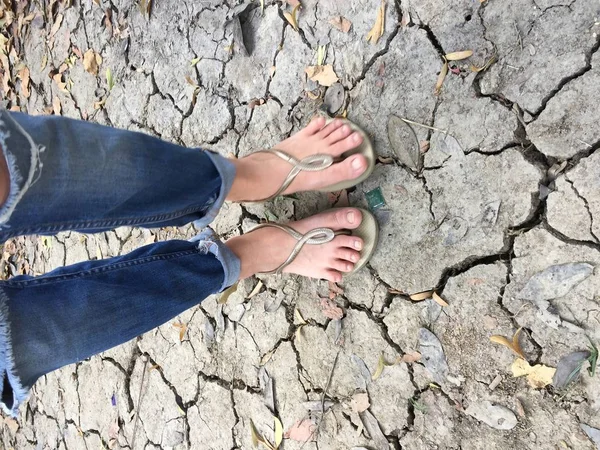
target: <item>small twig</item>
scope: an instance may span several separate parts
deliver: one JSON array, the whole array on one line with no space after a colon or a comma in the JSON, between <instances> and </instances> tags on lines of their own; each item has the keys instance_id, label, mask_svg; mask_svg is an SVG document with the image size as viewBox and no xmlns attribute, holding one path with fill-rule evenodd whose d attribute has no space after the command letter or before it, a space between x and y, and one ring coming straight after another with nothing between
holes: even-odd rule
<instances>
[{"instance_id":1,"label":"small twig","mask_svg":"<svg viewBox=\"0 0 600 450\"><path fill-rule=\"evenodd\" d=\"M519 46L520 46L521 52L523 49L523 43L521 35L516 23L514 21L513 23L514 27L517 33Z\"/></svg>"},{"instance_id":2,"label":"small twig","mask_svg":"<svg viewBox=\"0 0 600 450\"><path fill-rule=\"evenodd\" d=\"M142 392L144 380L146 372L146 368L148 363L148 358L146 358L142 372L142 377L139 391L138 400L136 408L136 414L133 431L131 449L135 448L136 431L138 422L139 414L140 407L142 398Z\"/></svg>"},{"instance_id":3,"label":"small twig","mask_svg":"<svg viewBox=\"0 0 600 450\"><path fill-rule=\"evenodd\" d=\"M326 386L322 394L321 399L321 416L315 428L311 434L308 438L299 449L302 450L307 443L312 440L317 433L319 429L323 419L325 412L324 405L326 393L330 386L335 368L341 348L337 353L333 362L333 365L330 373L328 379Z\"/></svg>"},{"instance_id":4,"label":"small twig","mask_svg":"<svg viewBox=\"0 0 600 450\"><path fill-rule=\"evenodd\" d=\"M442 132L440 133L448 134L448 130L444 130L434 127L419 123L402 117L400 117L400 119L407 123L418 126L435 131Z\"/></svg>"},{"instance_id":5,"label":"small twig","mask_svg":"<svg viewBox=\"0 0 600 450\"><path fill-rule=\"evenodd\" d=\"M594 147L590 144L580 139L576 139L578 142L583 144L590 148Z\"/></svg>"}]
</instances>

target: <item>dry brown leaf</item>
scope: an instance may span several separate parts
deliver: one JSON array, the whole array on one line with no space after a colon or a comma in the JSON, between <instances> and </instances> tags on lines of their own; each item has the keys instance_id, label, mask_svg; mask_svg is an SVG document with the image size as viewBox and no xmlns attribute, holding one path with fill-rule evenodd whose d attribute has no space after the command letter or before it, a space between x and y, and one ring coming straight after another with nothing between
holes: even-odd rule
<instances>
[{"instance_id":1,"label":"dry brown leaf","mask_svg":"<svg viewBox=\"0 0 600 450\"><path fill-rule=\"evenodd\" d=\"M487 70L497 59L497 54L494 53L485 63L483 66L479 67L475 66L476 65L471 64L470 69L474 72L481 72Z\"/></svg>"},{"instance_id":2,"label":"dry brown leaf","mask_svg":"<svg viewBox=\"0 0 600 450\"><path fill-rule=\"evenodd\" d=\"M344 290L334 282L329 281L328 283L329 293L329 297L332 301L337 295L342 295L344 294Z\"/></svg>"},{"instance_id":3,"label":"dry brown leaf","mask_svg":"<svg viewBox=\"0 0 600 450\"><path fill-rule=\"evenodd\" d=\"M83 56L83 61L84 69L89 73L95 76L98 75L99 66L102 62L102 57L98 54L92 49L88 49ZM60 74L60 68L59 71Z\"/></svg>"},{"instance_id":4,"label":"dry brown leaf","mask_svg":"<svg viewBox=\"0 0 600 450\"><path fill-rule=\"evenodd\" d=\"M372 43L372 44L376 44L381 37L384 33L385 23L385 0L382 0L381 5L378 9L377 19L373 27L367 35L366 40Z\"/></svg>"},{"instance_id":5,"label":"dry brown leaf","mask_svg":"<svg viewBox=\"0 0 600 450\"><path fill-rule=\"evenodd\" d=\"M494 335L490 337L491 341L498 344L503 345L510 349L516 354L525 360L527 360L523 352L519 342L519 335L522 329L523 328L519 328L515 333L511 341L507 338L503 336L498 335Z\"/></svg>"},{"instance_id":6,"label":"dry brown leaf","mask_svg":"<svg viewBox=\"0 0 600 450\"><path fill-rule=\"evenodd\" d=\"M550 367L540 364L532 366L526 361L520 358L515 360L511 366L513 377L527 376L527 379L530 386L534 388L539 389L551 384L556 370L555 368Z\"/></svg>"},{"instance_id":7,"label":"dry brown leaf","mask_svg":"<svg viewBox=\"0 0 600 450\"><path fill-rule=\"evenodd\" d=\"M53 111L55 115L61 115L61 109L62 111L60 99L56 96L53 98L52 107L53 105Z\"/></svg>"},{"instance_id":8,"label":"dry brown leaf","mask_svg":"<svg viewBox=\"0 0 600 450\"><path fill-rule=\"evenodd\" d=\"M416 352L410 352L403 355L400 359L403 362L408 363L412 363L420 360L422 356L421 353L414 351Z\"/></svg>"},{"instance_id":9,"label":"dry brown leaf","mask_svg":"<svg viewBox=\"0 0 600 450\"><path fill-rule=\"evenodd\" d=\"M426 140L422 141L420 141L420 152L423 154L427 152L430 148L430 141Z\"/></svg>"},{"instance_id":10,"label":"dry brown leaf","mask_svg":"<svg viewBox=\"0 0 600 450\"><path fill-rule=\"evenodd\" d=\"M183 342L184 337L187 330L187 325L183 323L175 323L171 324L176 328L179 329L179 338L180 342Z\"/></svg>"},{"instance_id":11,"label":"dry brown leaf","mask_svg":"<svg viewBox=\"0 0 600 450\"><path fill-rule=\"evenodd\" d=\"M348 33L351 28L352 24L351 21L342 16L337 16L331 19L330 19L329 23L339 30L343 32L344 33Z\"/></svg>"},{"instance_id":12,"label":"dry brown leaf","mask_svg":"<svg viewBox=\"0 0 600 450\"><path fill-rule=\"evenodd\" d=\"M423 291L418 293L410 294L409 298L414 301L422 301L432 297L432 294L435 292L432 290L426 290L428 291Z\"/></svg>"},{"instance_id":13,"label":"dry brown leaf","mask_svg":"<svg viewBox=\"0 0 600 450\"><path fill-rule=\"evenodd\" d=\"M257 284L248 296L247 298L250 299L259 293L261 289L263 286L263 282L259 280Z\"/></svg>"},{"instance_id":14,"label":"dry brown leaf","mask_svg":"<svg viewBox=\"0 0 600 450\"><path fill-rule=\"evenodd\" d=\"M297 421L285 434L284 437L287 439L291 439L300 442L306 442L310 440L313 436L316 429L316 425L309 419L305 419L301 421Z\"/></svg>"},{"instance_id":15,"label":"dry brown leaf","mask_svg":"<svg viewBox=\"0 0 600 450\"><path fill-rule=\"evenodd\" d=\"M448 303L435 292L433 292L432 297L433 300L443 307L449 306L448 305Z\"/></svg>"},{"instance_id":16,"label":"dry brown leaf","mask_svg":"<svg viewBox=\"0 0 600 450\"><path fill-rule=\"evenodd\" d=\"M225 290L221 295L218 301L219 304L225 304L227 301L230 295L237 291L238 283L237 281L236 283Z\"/></svg>"},{"instance_id":17,"label":"dry brown leaf","mask_svg":"<svg viewBox=\"0 0 600 450\"><path fill-rule=\"evenodd\" d=\"M441 92L442 86L444 82L446 76L448 72L448 64L446 60L443 65L437 80L434 93L438 96Z\"/></svg>"},{"instance_id":18,"label":"dry brown leaf","mask_svg":"<svg viewBox=\"0 0 600 450\"><path fill-rule=\"evenodd\" d=\"M19 424L18 421L10 417L6 417L5 419L4 417L4 422L8 428L11 434L13 435L17 432L19 428Z\"/></svg>"},{"instance_id":19,"label":"dry brown leaf","mask_svg":"<svg viewBox=\"0 0 600 450\"><path fill-rule=\"evenodd\" d=\"M350 405L352 409L352 411L356 413L360 413L368 409L370 406L369 398L367 393L361 393L355 393L350 401Z\"/></svg>"},{"instance_id":20,"label":"dry brown leaf","mask_svg":"<svg viewBox=\"0 0 600 450\"><path fill-rule=\"evenodd\" d=\"M342 309L336 304L332 301L322 296L320 303L322 313L326 317L334 320L338 320L342 318L344 313Z\"/></svg>"},{"instance_id":21,"label":"dry brown leaf","mask_svg":"<svg viewBox=\"0 0 600 450\"><path fill-rule=\"evenodd\" d=\"M390 164L394 162L394 158L392 157L388 157L378 156L377 160L381 163L384 164ZM399 291L398 292L399 294Z\"/></svg>"},{"instance_id":22,"label":"dry brown leaf","mask_svg":"<svg viewBox=\"0 0 600 450\"><path fill-rule=\"evenodd\" d=\"M198 86L197 82L192 79L189 75L186 75L185 78L187 82L187 83L196 88Z\"/></svg>"},{"instance_id":23,"label":"dry brown leaf","mask_svg":"<svg viewBox=\"0 0 600 450\"><path fill-rule=\"evenodd\" d=\"M464 50L466 51L462 51L452 52L445 55L445 59L448 61L455 61L462 60L468 58L473 55L473 51L471 50Z\"/></svg>"},{"instance_id":24,"label":"dry brown leaf","mask_svg":"<svg viewBox=\"0 0 600 450\"><path fill-rule=\"evenodd\" d=\"M26 98L30 97L31 93L29 89L30 77L30 72L28 68L24 67L18 72L18 76L21 81L21 91L22 95Z\"/></svg>"},{"instance_id":25,"label":"dry brown leaf","mask_svg":"<svg viewBox=\"0 0 600 450\"><path fill-rule=\"evenodd\" d=\"M286 12L283 13L284 16L289 23L294 29L297 32L299 28L297 19L297 15L298 11L301 6L299 2L294 8L293 7L292 13Z\"/></svg>"},{"instance_id":26,"label":"dry brown leaf","mask_svg":"<svg viewBox=\"0 0 600 450\"><path fill-rule=\"evenodd\" d=\"M50 33L50 37L54 36L59 29L63 20L63 16L62 14L58 14L52 27Z\"/></svg>"},{"instance_id":27,"label":"dry brown leaf","mask_svg":"<svg viewBox=\"0 0 600 450\"><path fill-rule=\"evenodd\" d=\"M148 372L150 372L150 371L159 369L161 366L159 364L155 364L153 365L148 368Z\"/></svg>"},{"instance_id":28,"label":"dry brown leaf","mask_svg":"<svg viewBox=\"0 0 600 450\"><path fill-rule=\"evenodd\" d=\"M332 64L326 64L328 65L316 66L308 66L305 70L305 72L310 79L318 83L323 86L329 87L338 81L339 79L335 73Z\"/></svg>"}]
</instances>

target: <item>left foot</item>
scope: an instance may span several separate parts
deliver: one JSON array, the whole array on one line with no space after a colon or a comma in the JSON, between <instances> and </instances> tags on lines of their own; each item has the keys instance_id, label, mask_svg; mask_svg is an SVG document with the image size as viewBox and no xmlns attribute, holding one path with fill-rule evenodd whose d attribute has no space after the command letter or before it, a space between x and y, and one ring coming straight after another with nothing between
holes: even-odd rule
<instances>
[{"instance_id":1,"label":"left foot","mask_svg":"<svg viewBox=\"0 0 600 450\"><path fill-rule=\"evenodd\" d=\"M271 196L279 189L291 169L291 165L274 155L266 153L255 153L241 159L232 161L236 166L236 177L227 200L232 201L257 201ZM350 127L338 118L325 126L325 117L319 117L312 120L309 125L294 135L274 147L287 153L299 160L311 155L320 154L328 154L336 157L360 145L363 139L360 133L352 131ZM321 171L309 172L301 171L294 180L282 195L303 191L316 190L346 180L358 178L367 168L367 161L363 155L358 154L352 156Z\"/></svg>"}]
</instances>

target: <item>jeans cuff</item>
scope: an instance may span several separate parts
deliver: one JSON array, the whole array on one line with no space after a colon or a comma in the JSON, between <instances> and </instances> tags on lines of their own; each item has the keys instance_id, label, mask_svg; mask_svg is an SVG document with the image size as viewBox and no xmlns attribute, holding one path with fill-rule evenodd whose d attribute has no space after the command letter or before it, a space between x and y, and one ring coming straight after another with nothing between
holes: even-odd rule
<instances>
[{"instance_id":1,"label":"jeans cuff","mask_svg":"<svg viewBox=\"0 0 600 450\"><path fill-rule=\"evenodd\" d=\"M30 136L10 115L7 111L0 109L0 156L5 159L8 169L10 181L9 194L5 203L0 208L0 229L5 226L18 203L28 189L35 181L36 172L41 171L40 153L44 151L43 147L37 145Z\"/></svg>"},{"instance_id":2,"label":"jeans cuff","mask_svg":"<svg viewBox=\"0 0 600 450\"><path fill-rule=\"evenodd\" d=\"M20 378L16 375L14 358L10 334L10 328L8 308L8 302L4 292L0 289L0 408L7 414L13 417L17 417L19 405L28 398L28 390L22 384Z\"/></svg>"},{"instance_id":3,"label":"jeans cuff","mask_svg":"<svg viewBox=\"0 0 600 450\"><path fill-rule=\"evenodd\" d=\"M209 225L217 216L227 196L231 189L236 173L236 169L233 163L219 154L206 150L205 153L216 168L221 178L221 188L218 197L202 219L196 220L194 224L196 228L201 229Z\"/></svg>"},{"instance_id":4,"label":"jeans cuff","mask_svg":"<svg viewBox=\"0 0 600 450\"><path fill-rule=\"evenodd\" d=\"M224 271L224 279L219 291L220 293L235 283L239 280L241 269L241 261L225 244L218 239L212 229L207 228L189 241L191 242L197 242L199 251L204 254L212 253L221 263Z\"/></svg>"}]
</instances>

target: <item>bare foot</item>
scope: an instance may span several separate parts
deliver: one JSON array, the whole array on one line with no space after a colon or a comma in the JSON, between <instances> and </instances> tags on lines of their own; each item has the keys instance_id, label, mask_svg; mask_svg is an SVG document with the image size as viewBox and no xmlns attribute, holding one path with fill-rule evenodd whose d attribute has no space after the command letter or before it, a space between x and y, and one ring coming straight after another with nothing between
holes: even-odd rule
<instances>
[{"instance_id":1,"label":"bare foot","mask_svg":"<svg viewBox=\"0 0 600 450\"><path fill-rule=\"evenodd\" d=\"M292 263L285 268L283 272L290 273L337 282L342 281L342 272L349 272L353 270L355 263L359 260L363 242L361 238L355 236L339 235L328 243L319 245L305 245ZM273 228L261 228L247 234L230 239L226 244L241 260L241 269L240 280L258 273L274 270L288 258L297 241L283 231ZM363 218L360 211L354 208L343 208L337 210L325 212L287 225L300 233L304 234L316 228L325 227L335 230L352 229L358 228Z\"/></svg>"},{"instance_id":2,"label":"bare foot","mask_svg":"<svg viewBox=\"0 0 600 450\"><path fill-rule=\"evenodd\" d=\"M237 173L231 190L226 200L231 201L257 201L271 196L279 189L291 169L291 165L274 155L266 153L255 153L238 160L233 160ZM325 117L317 117L309 125L274 148L284 151L300 160L310 155L321 154L329 154L335 157L360 145L363 139L359 132L352 132L351 128L341 120L337 119L325 126ZM346 180L356 178L362 174L367 168L367 162L363 155L355 155L339 163L334 164L325 170L313 172L300 172L291 184L283 193L287 194L303 191L314 190Z\"/></svg>"}]
</instances>

